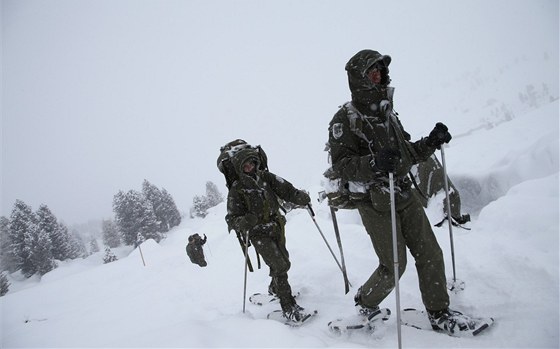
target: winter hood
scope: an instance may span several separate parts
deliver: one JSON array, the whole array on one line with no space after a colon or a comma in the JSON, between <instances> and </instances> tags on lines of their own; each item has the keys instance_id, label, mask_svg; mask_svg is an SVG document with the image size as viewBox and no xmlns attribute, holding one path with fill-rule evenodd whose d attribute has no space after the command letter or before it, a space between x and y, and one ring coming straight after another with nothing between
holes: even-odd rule
<instances>
[{"instance_id":1,"label":"winter hood","mask_svg":"<svg viewBox=\"0 0 560 349\"><path fill-rule=\"evenodd\" d=\"M243 171L243 165L246 161L251 160L255 162L255 166L258 170L260 164L259 155L258 151L254 148L247 147L238 151L231 159L233 166L238 176L247 175Z\"/></svg>"},{"instance_id":2,"label":"winter hood","mask_svg":"<svg viewBox=\"0 0 560 349\"><path fill-rule=\"evenodd\" d=\"M379 90L387 86L390 82L389 71L388 67L391 62L391 57L387 55L383 55L376 51L367 49L359 52L352 57L348 62L345 67L348 77L349 85L352 95L352 101L361 104L368 105L376 101ZM380 69L382 77L379 85L372 83L366 74L374 65L378 65Z\"/></svg>"}]
</instances>

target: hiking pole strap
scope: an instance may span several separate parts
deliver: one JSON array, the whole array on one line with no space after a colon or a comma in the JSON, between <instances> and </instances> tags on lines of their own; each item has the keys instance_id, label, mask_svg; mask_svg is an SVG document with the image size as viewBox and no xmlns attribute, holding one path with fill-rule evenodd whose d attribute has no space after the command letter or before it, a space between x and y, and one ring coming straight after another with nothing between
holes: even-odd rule
<instances>
[{"instance_id":1,"label":"hiking pole strap","mask_svg":"<svg viewBox=\"0 0 560 349\"><path fill-rule=\"evenodd\" d=\"M252 272L254 271L252 265L251 261L249 256L245 254L246 247L242 237L241 238L241 234L238 233L237 235L240 246L246 258L246 261L249 271ZM247 247L248 249L248 246Z\"/></svg>"},{"instance_id":2,"label":"hiking pole strap","mask_svg":"<svg viewBox=\"0 0 560 349\"><path fill-rule=\"evenodd\" d=\"M394 176L393 172L389 172L390 201L391 211L392 235L393 254L394 268L395 288L396 302L397 324L398 344L399 349L402 348L401 333L401 320L400 301L399 278L399 268L398 245L397 239L396 216L395 194L394 183Z\"/></svg>"}]
</instances>

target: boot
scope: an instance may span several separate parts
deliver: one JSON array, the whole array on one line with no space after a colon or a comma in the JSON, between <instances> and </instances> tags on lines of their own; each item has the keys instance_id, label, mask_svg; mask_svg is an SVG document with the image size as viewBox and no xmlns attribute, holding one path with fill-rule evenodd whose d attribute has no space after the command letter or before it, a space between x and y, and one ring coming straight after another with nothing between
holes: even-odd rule
<instances>
[{"instance_id":1,"label":"boot","mask_svg":"<svg viewBox=\"0 0 560 349\"><path fill-rule=\"evenodd\" d=\"M312 315L305 312L304 308L296 304L294 304L291 308L287 309L283 309L283 317L292 322L297 323L301 323L308 319L308 318Z\"/></svg>"},{"instance_id":2,"label":"boot","mask_svg":"<svg viewBox=\"0 0 560 349\"><path fill-rule=\"evenodd\" d=\"M385 317L386 315L380 310L379 306L370 307L365 305L361 302L361 293L362 289L360 286L357 293L354 298L355 304L355 308L358 314L367 318L369 322L377 320L380 316ZM387 316L391 312L387 309L383 309L388 312Z\"/></svg>"},{"instance_id":3,"label":"boot","mask_svg":"<svg viewBox=\"0 0 560 349\"><path fill-rule=\"evenodd\" d=\"M433 329L437 331L444 332L449 335L458 337L465 336L471 336L476 333L478 325L474 319L457 311L455 311L448 308L440 311L428 311L428 316Z\"/></svg>"},{"instance_id":4,"label":"boot","mask_svg":"<svg viewBox=\"0 0 560 349\"><path fill-rule=\"evenodd\" d=\"M277 296L277 293L274 285L275 283L274 279L272 279L271 282L268 287L268 294L271 296Z\"/></svg>"}]
</instances>

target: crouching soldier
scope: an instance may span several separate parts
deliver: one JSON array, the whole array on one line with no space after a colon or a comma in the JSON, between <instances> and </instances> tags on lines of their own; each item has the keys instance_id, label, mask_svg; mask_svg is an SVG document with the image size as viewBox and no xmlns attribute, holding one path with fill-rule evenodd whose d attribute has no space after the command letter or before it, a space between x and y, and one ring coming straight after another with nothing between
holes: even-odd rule
<instances>
[{"instance_id":1,"label":"crouching soldier","mask_svg":"<svg viewBox=\"0 0 560 349\"><path fill-rule=\"evenodd\" d=\"M205 260L204 254L202 246L207 242L207 238L205 234L203 240L198 233L196 233L188 237L188 243L186 246L186 252L190 259L192 263L196 264L202 267L208 266Z\"/></svg>"}]
</instances>

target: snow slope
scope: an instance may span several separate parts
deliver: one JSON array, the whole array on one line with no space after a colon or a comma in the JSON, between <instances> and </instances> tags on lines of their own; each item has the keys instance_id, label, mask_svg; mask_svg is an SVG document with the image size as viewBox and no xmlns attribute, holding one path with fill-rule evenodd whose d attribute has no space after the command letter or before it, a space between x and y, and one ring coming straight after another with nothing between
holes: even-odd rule
<instances>
[{"instance_id":1,"label":"snow slope","mask_svg":"<svg viewBox=\"0 0 560 349\"><path fill-rule=\"evenodd\" d=\"M64 347L387 347L397 347L395 316L375 336L361 333L339 336L330 334L325 324L333 318L354 313L352 296L377 265L377 257L355 211L340 211L338 216L350 280L354 287L345 295L341 274L307 212L300 210L289 212L286 230L292 265L290 280L293 288L301 293L298 302L306 308L319 310L319 315L303 328L294 329L264 318L275 306L259 307L248 304L246 313L242 313L243 261L241 250L234 235L228 234L224 219L225 203L213 208L205 219L186 220L158 245L149 239L141 247L147 265L143 266L138 250L124 247L115 251L120 260L109 264L102 264L103 251L86 259L67 262L39 279L22 280L11 274L11 291L1 299L1 348ZM452 297L452 307L470 314L495 317L497 323L490 331L476 338L454 338L432 332L403 327L403 347L408 348L538 348L559 346L559 214L558 77L548 74L548 93L526 104L513 88L509 94L493 88L495 79L479 77L486 89L470 89L468 99L459 89L450 89L446 104L433 107L455 136L446 152L450 176L461 191L465 212L473 213L472 230L453 229L458 278L466 282L466 291ZM407 271L400 281L402 307L422 307L413 260L409 259ZM188 236L196 232L209 236L205 249L209 265L204 269L190 263L184 249ZM314 206L318 223L336 251L336 246L328 209L325 202ZM430 131L433 119L407 120L406 103L400 116L406 128L418 137ZM269 281L268 271L264 268L248 275L248 293L265 292ZM444 252L448 277L452 274L448 227L434 228ZM321 168L307 169L314 184L304 187L314 196L321 188ZM441 220L441 202L438 197L427 210L432 223ZM395 297L391 294L381 305L394 309ZM320 145L325 139L310 140ZM461 117L445 119L446 114ZM495 98L483 103L487 95ZM272 168L281 176L283 170Z\"/></svg>"}]
</instances>

